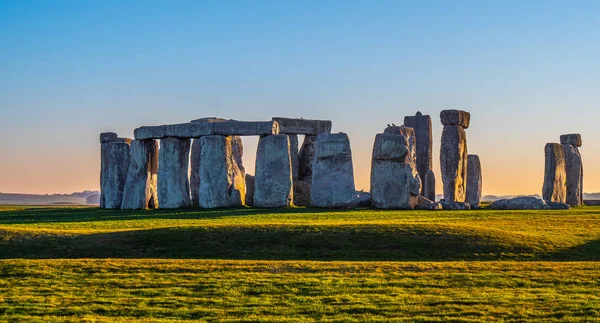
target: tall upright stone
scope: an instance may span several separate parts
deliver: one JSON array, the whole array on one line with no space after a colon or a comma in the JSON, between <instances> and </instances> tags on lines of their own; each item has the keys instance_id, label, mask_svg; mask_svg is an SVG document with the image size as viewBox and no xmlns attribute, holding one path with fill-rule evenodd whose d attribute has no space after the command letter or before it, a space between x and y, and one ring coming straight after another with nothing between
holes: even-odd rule
<instances>
[{"instance_id":1,"label":"tall upright stone","mask_svg":"<svg viewBox=\"0 0 600 323\"><path fill-rule=\"evenodd\" d=\"M375 141L373 149L371 175L371 203L373 207L381 209L412 209L417 200L411 198L419 195L420 191L420 182L418 174L414 175L412 166L408 161L412 160L406 156L411 153L409 143L406 137L400 134L383 133L377 135Z\"/></svg>"},{"instance_id":2,"label":"tall upright stone","mask_svg":"<svg viewBox=\"0 0 600 323\"><path fill-rule=\"evenodd\" d=\"M318 135L315 145L314 162L312 166L311 205L315 207L343 208L352 206L356 196L351 149L348 136L344 133L330 134L326 133L322 133Z\"/></svg>"},{"instance_id":3,"label":"tall upright stone","mask_svg":"<svg viewBox=\"0 0 600 323\"><path fill-rule=\"evenodd\" d=\"M401 125L403 126L388 126L384 131L385 134L390 134L401 135L406 139L408 151L405 158L406 158L405 163L411 167L412 175L418 182L418 190L415 196L419 195L421 191L421 179L418 172L417 165L417 143L415 133L413 128L408 127Z\"/></svg>"},{"instance_id":4,"label":"tall upright stone","mask_svg":"<svg viewBox=\"0 0 600 323\"><path fill-rule=\"evenodd\" d=\"M433 154L433 146L432 123L430 115L424 115L420 112L417 112L415 116L406 116L404 119L404 125L414 129L416 140L416 157L417 169L422 182L421 194L430 200L435 201L435 176L432 170L433 166L432 158ZM428 188L427 183L434 186Z\"/></svg>"},{"instance_id":5,"label":"tall upright stone","mask_svg":"<svg viewBox=\"0 0 600 323\"><path fill-rule=\"evenodd\" d=\"M480 159L478 155L468 155L468 174L467 179L466 200L472 208L479 208L481 203L482 189L482 175Z\"/></svg>"},{"instance_id":6,"label":"tall upright stone","mask_svg":"<svg viewBox=\"0 0 600 323\"><path fill-rule=\"evenodd\" d=\"M317 137L316 135L305 135L303 143L299 152L299 174L298 179L304 181L308 183L312 183L313 168L313 164L315 151L315 145Z\"/></svg>"},{"instance_id":7,"label":"tall upright stone","mask_svg":"<svg viewBox=\"0 0 600 323\"><path fill-rule=\"evenodd\" d=\"M243 206L245 202L246 195L245 184L245 177L234 158L232 150L232 137L228 136L205 136L200 139L201 152L200 153L200 160L199 175L201 179L199 187L199 206L202 208L217 208Z\"/></svg>"},{"instance_id":8,"label":"tall upright stone","mask_svg":"<svg viewBox=\"0 0 600 323\"><path fill-rule=\"evenodd\" d=\"M545 147L545 168L543 190L542 195L543 199L549 202L553 202L566 203L566 183L567 179L566 170L566 166L564 150L562 145L557 143L548 143Z\"/></svg>"},{"instance_id":9,"label":"tall upright stone","mask_svg":"<svg viewBox=\"0 0 600 323\"><path fill-rule=\"evenodd\" d=\"M172 137L168 137L160 140L158 176L157 183L159 204L160 208L169 209L182 208L191 206L188 171L189 167L190 139Z\"/></svg>"},{"instance_id":10,"label":"tall upright stone","mask_svg":"<svg viewBox=\"0 0 600 323\"><path fill-rule=\"evenodd\" d=\"M119 138L113 133L104 133L100 135L101 147L101 168L100 185L101 189L100 200L100 207L108 209L120 209L123 199L123 192L127 179L127 174L129 166L129 152L131 139L123 138Z\"/></svg>"},{"instance_id":11,"label":"tall upright stone","mask_svg":"<svg viewBox=\"0 0 600 323\"><path fill-rule=\"evenodd\" d=\"M440 118L444 128L442 133L440 157L440 163L444 193L444 200L448 202L465 202L466 198L466 193L468 161L468 155L466 133L464 129L468 128L470 120L470 113L458 110L445 110L440 113Z\"/></svg>"},{"instance_id":12,"label":"tall upright stone","mask_svg":"<svg viewBox=\"0 0 600 323\"><path fill-rule=\"evenodd\" d=\"M260 138L258 145L256 160L254 203L254 207L290 207L293 203L293 186L292 163L290 147L290 141L288 135L282 134L265 136Z\"/></svg>"},{"instance_id":13,"label":"tall upright stone","mask_svg":"<svg viewBox=\"0 0 600 323\"><path fill-rule=\"evenodd\" d=\"M130 145L130 151L129 166L127 174L127 180L124 189L121 209L153 209L158 208L157 183L158 159L159 146L157 140L133 140Z\"/></svg>"},{"instance_id":14,"label":"tall upright stone","mask_svg":"<svg viewBox=\"0 0 600 323\"><path fill-rule=\"evenodd\" d=\"M566 203L572 206L578 206L583 205L583 165L581 155L578 148L582 146L581 136L578 134L571 134L567 135L563 135L560 137L563 147L565 156L566 178Z\"/></svg>"},{"instance_id":15,"label":"tall upright stone","mask_svg":"<svg viewBox=\"0 0 600 323\"><path fill-rule=\"evenodd\" d=\"M299 176L299 148L298 135L294 134L289 134L288 137L289 137L290 147L290 152L292 167L292 173L294 181L298 180Z\"/></svg>"}]
</instances>

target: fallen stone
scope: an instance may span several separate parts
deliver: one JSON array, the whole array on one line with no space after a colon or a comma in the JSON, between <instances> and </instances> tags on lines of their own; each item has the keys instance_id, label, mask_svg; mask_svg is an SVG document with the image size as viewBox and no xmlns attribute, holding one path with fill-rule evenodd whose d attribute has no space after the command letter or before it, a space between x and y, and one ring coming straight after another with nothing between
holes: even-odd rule
<instances>
[{"instance_id":1,"label":"fallen stone","mask_svg":"<svg viewBox=\"0 0 600 323\"><path fill-rule=\"evenodd\" d=\"M581 155L576 145L563 144L563 148L565 156L566 186L566 203L572 206L579 206L583 205L583 168Z\"/></svg>"},{"instance_id":2,"label":"fallen stone","mask_svg":"<svg viewBox=\"0 0 600 323\"><path fill-rule=\"evenodd\" d=\"M273 117L272 120L278 122L280 129L280 133L289 134L316 135L323 133L331 133L332 122L328 120L321 120L299 119L277 117Z\"/></svg>"},{"instance_id":3,"label":"fallen stone","mask_svg":"<svg viewBox=\"0 0 600 323\"><path fill-rule=\"evenodd\" d=\"M248 206L253 206L254 204L254 198L255 182L255 178L253 175L247 174L246 173L245 178L246 193L245 200L245 204Z\"/></svg>"},{"instance_id":4,"label":"fallen stone","mask_svg":"<svg viewBox=\"0 0 600 323\"><path fill-rule=\"evenodd\" d=\"M229 120L229 121L211 123L214 135L233 136L253 136L270 135L279 134L280 130L277 122L273 121L258 122L254 121L249 122Z\"/></svg>"},{"instance_id":5,"label":"fallen stone","mask_svg":"<svg viewBox=\"0 0 600 323\"><path fill-rule=\"evenodd\" d=\"M288 135L290 143L290 153L292 165L292 172L294 181L298 180L299 176L299 150L298 135L291 134L289 135Z\"/></svg>"},{"instance_id":6,"label":"fallen stone","mask_svg":"<svg viewBox=\"0 0 600 323\"><path fill-rule=\"evenodd\" d=\"M443 210L470 210L471 208L470 204L467 202L453 202L441 200L439 203L442 206Z\"/></svg>"},{"instance_id":7,"label":"fallen stone","mask_svg":"<svg viewBox=\"0 0 600 323\"><path fill-rule=\"evenodd\" d=\"M421 112L417 112L415 116L406 116L404 119L404 125L414 129L416 140L416 165L419 176L423 183L421 193L421 195L427 196L425 193L426 188L424 183L428 172L432 170L433 166L432 159L433 146L432 125L431 117L428 115L422 115ZM435 178L434 180L434 186L435 184Z\"/></svg>"},{"instance_id":8,"label":"fallen stone","mask_svg":"<svg viewBox=\"0 0 600 323\"><path fill-rule=\"evenodd\" d=\"M481 164L478 155L468 155L468 171L467 180L466 197L466 201L470 204L472 208L476 209L480 207L481 202L482 190L482 177Z\"/></svg>"},{"instance_id":9,"label":"fallen stone","mask_svg":"<svg viewBox=\"0 0 600 323\"><path fill-rule=\"evenodd\" d=\"M435 202L423 196L419 196L417 202L417 203L414 207L414 209L421 210L441 210L443 209L442 204L438 203Z\"/></svg>"},{"instance_id":10,"label":"fallen stone","mask_svg":"<svg viewBox=\"0 0 600 323\"><path fill-rule=\"evenodd\" d=\"M506 199L498 200L492 203L489 208L493 210L539 210L547 208L547 204L541 199L534 197L516 197L518 198Z\"/></svg>"},{"instance_id":11,"label":"fallen stone","mask_svg":"<svg viewBox=\"0 0 600 323\"><path fill-rule=\"evenodd\" d=\"M160 140L158 176L157 182L159 207L162 209L170 209L183 208L191 206L190 190L188 172L189 166L190 140L188 139L170 137Z\"/></svg>"},{"instance_id":12,"label":"fallen stone","mask_svg":"<svg viewBox=\"0 0 600 323\"><path fill-rule=\"evenodd\" d=\"M246 196L245 177L232 156L232 141L231 137L223 136L206 136L201 138L200 168L199 175L201 179L199 189L199 206L203 208L213 208L236 207L244 205Z\"/></svg>"},{"instance_id":13,"label":"fallen stone","mask_svg":"<svg viewBox=\"0 0 600 323\"><path fill-rule=\"evenodd\" d=\"M310 184L304 181L300 180L295 180L294 183L293 187L294 191L294 205L299 206L310 206L310 194L311 188Z\"/></svg>"},{"instance_id":14,"label":"fallen stone","mask_svg":"<svg viewBox=\"0 0 600 323\"><path fill-rule=\"evenodd\" d=\"M600 206L600 200L584 200L584 205L589 206Z\"/></svg>"},{"instance_id":15,"label":"fallen stone","mask_svg":"<svg viewBox=\"0 0 600 323\"><path fill-rule=\"evenodd\" d=\"M123 192L127 177L127 173L129 166L129 151L130 147L128 143L124 142L110 142L101 144L101 177L100 182L101 188L100 207L107 209L117 209L121 208L123 197Z\"/></svg>"},{"instance_id":16,"label":"fallen stone","mask_svg":"<svg viewBox=\"0 0 600 323\"><path fill-rule=\"evenodd\" d=\"M299 153L299 172L298 179L307 183L310 185L312 183L313 165L315 149L315 145L317 137L316 135L306 135L305 137Z\"/></svg>"},{"instance_id":17,"label":"fallen stone","mask_svg":"<svg viewBox=\"0 0 600 323\"><path fill-rule=\"evenodd\" d=\"M430 200L435 201L436 197L436 184L435 175L433 171L434 170L428 170L424 178L422 186L423 186L423 196L429 199Z\"/></svg>"},{"instance_id":18,"label":"fallen stone","mask_svg":"<svg viewBox=\"0 0 600 323\"><path fill-rule=\"evenodd\" d=\"M258 144L256 160L254 207L265 207L269 208L286 207L293 205L293 184L291 158L289 138L286 134L261 137Z\"/></svg>"},{"instance_id":19,"label":"fallen stone","mask_svg":"<svg viewBox=\"0 0 600 323\"><path fill-rule=\"evenodd\" d=\"M204 122L195 122L193 123L188 123L167 125L155 126L143 126L134 130L134 137L139 140L156 139L161 139L170 137L179 138L198 138L202 136L212 135L212 123Z\"/></svg>"},{"instance_id":20,"label":"fallen stone","mask_svg":"<svg viewBox=\"0 0 600 323\"><path fill-rule=\"evenodd\" d=\"M315 146L315 153L313 167L311 191L311 206L315 207L338 208L346 208L351 206L355 198L355 189L352 158L350 144L348 137L345 133L330 134L322 133L318 135Z\"/></svg>"},{"instance_id":21,"label":"fallen stone","mask_svg":"<svg viewBox=\"0 0 600 323\"><path fill-rule=\"evenodd\" d=\"M470 122L470 113L465 111L459 110L443 110L440 114L441 123L445 126L459 126L465 129L469 128Z\"/></svg>"},{"instance_id":22,"label":"fallen stone","mask_svg":"<svg viewBox=\"0 0 600 323\"><path fill-rule=\"evenodd\" d=\"M126 182L123 193L122 209L153 209L158 208L157 183L159 144L156 140L133 140L130 145L130 156Z\"/></svg>"},{"instance_id":23,"label":"fallen stone","mask_svg":"<svg viewBox=\"0 0 600 323\"><path fill-rule=\"evenodd\" d=\"M562 145L557 143L548 143L545 147L545 168L543 190L542 196L544 200L553 202L566 203L566 166L564 150Z\"/></svg>"},{"instance_id":24,"label":"fallen stone","mask_svg":"<svg viewBox=\"0 0 600 323\"><path fill-rule=\"evenodd\" d=\"M570 210L571 208L571 206L569 204L556 202L545 201L547 206L547 209L556 210Z\"/></svg>"},{"instance_id":25,"label":"fallen stone","mask_svg":"<svg viewBox=\"0 0 600 323\"><path fill-rule=\"evenodd\" d=\"M582 146L582 142L581 135L579 134L568 134L564 135L560 135L560 142L561 144L572 145L577 147L581 147Z\"/></svg>"},{"instance_id":26,"label":"fallen stone","mask_svg":"<svg viewBox=\"0 0 600 323\"><path fill-rule=\"evenodd\" d=\"M440 159L444 196L445 201L460 202L464 202L466 198L467 164L467 147L466 134L463 128L459 126L445 126L442 133Z\"/></svg>"}]
</instances>

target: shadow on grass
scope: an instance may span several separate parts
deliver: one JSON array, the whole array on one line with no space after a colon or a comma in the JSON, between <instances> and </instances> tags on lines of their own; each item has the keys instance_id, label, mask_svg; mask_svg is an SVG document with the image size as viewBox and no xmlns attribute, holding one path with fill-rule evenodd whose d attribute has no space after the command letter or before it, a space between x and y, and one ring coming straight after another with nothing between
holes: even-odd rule
<instances>
[{"instance_id":1,"label":"shadow on grass","mask_svg":"<svg viewBox=\"0 0 600 323\"><path fill-rule=\"evenodd\" d=\"M545 257L549 260L566 261L580 261L584 260L589 261L600 261L600 240L594 240L584 244L565 249L560 251L549 254Z\"/></svg>"}]
</instances>

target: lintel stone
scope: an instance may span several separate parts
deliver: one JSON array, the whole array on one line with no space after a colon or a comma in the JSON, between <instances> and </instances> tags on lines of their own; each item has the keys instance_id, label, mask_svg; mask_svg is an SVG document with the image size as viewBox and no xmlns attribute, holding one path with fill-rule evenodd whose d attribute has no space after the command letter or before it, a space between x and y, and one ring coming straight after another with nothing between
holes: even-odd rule
<instances>
[{"instance_id":1,"label":"lintel stone","mask_svg":"<svg viewBox=\"0 0 600 323\"><path fill-rule=\"evenodd\" d=\"M152 139L160 139L169 137L182 138L198 138L202 136L212 135L212 124L207 122L192 122L188 123L154 126L143 126L134 130L134 137L139 140Z\"/></svg>"},{"instance_id":2,"label":"lintel stone","mask_svg":"<svg viewBox=\"0 0 600 323\"><path fill-rule=\"evenodd\" d=\"M280 133L289 134L313 135L317 135L320 133L331 133L332 122L328 120L317 120L288 118L278 117L273 117L272 120L278 122L280 129Z\"/></svg>"},{"instance_id":3,"label":"lintel stone","mask_svg":"<svg viewBox=\"0 0 600 323\"><path fill-rule=\"evenodd\" d=\"M229 120L227 121L210 123L213 128L213 135L234 136L251 136L270 135L279 134L280 130L278 122L273 121L241 121Z\"/></svg>"}]
</instances>

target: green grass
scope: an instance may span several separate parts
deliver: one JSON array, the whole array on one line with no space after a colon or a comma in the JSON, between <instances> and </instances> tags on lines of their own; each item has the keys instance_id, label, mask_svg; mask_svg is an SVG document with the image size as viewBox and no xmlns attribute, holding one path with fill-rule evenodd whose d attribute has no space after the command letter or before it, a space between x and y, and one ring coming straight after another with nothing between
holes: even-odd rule
<instances>
[{"instance_id":1,"label":"green grass","mask_svg":"<svg viewBox=\"0 0 600 323\"><path fill-rule=\"evenodd\" d=\"M0 262L0 320L59 321L175 321L184 320L247 322L329 322L376 321L467 322L514 321L525 322L594 322L600 315L600 268L597 263L501 262L412 262L396 263L374 262L313 262L175 260L8 260Z\"/></svg>"}]
</instances>

